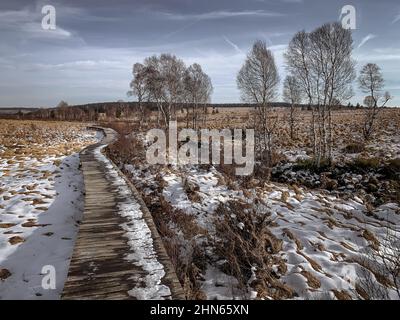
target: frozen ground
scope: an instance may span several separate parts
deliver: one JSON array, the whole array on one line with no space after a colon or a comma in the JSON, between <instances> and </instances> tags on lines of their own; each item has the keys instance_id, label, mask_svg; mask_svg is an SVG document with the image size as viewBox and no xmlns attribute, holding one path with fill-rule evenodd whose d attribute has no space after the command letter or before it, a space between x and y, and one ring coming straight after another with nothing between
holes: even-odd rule
<instances>
[{"instance_id":1,"label":"frozen ground","mask_svg":"<svg viewBox=\"0 0 400 320\"><path fill-rule=\"evenodd\" d=\"M214 169L207 171L194 167L161 169L156 178L149 169L139 170L130 164L124 167L146 195L157 194L157 185L162 187L162 191L159 195L176 209L195 218L197 225L206 229L209 235L218 237L214 230L215 210L219 204L234 200L255 204L269 215L269 219L273 222L270 229L276 237L282 241L282 248L279 254L285 262L286 270L280 276L280 281L294 290L298 298L309 299L357 298L356 287L361 268L358 261L369 246L374 245L375 238L380 242L385 236L388 229L400 231L400 209L397 203L387 203L375 209L373 215L368 214L367 201L354 195L343 198L329 192L316 190L312 191L302 188L289 188L282 184L270 183L250 189L228 187L224 177ZM257 294L252 288L247 292L238 291L236 279L222 272L218 267L222 261L217 261L210 247L208 259L209 264L201 279L201 288L209 299L222 299L255 298ZM171 229L180 234L179 225L170 224ZM390 298L397 298L394 290L390 288ZM188 186L196 195L188 194ZM190 240L181 237L182 242ZM197 240L201 242L201 234Z\"/></svg>"},{"instance_id":2,"label":"frozen ground","mask_svg":"<svg viewBox=\"0 0 400 320\"><path fill-rule=\"evenodd\" d=\"M74 243L76 232L83 208L83 180L79 167L79 156L76 151L98 140L96 134L77 127L67 129L60 125L58 133L53 132L54 128L48 128L40 133L33 130L23 132L25 136L21 134L18 143L3 141L2 150L0 157L0 267L2 275L0 282L0 299L57 299L61 293ZM43 290L42 285L44 266L54 266L56 274L56 290ZM50 136L55 137L53 141L46 140Z\"/></svg>"},{"instance_id":3,"label":"frozen ground","mask_svg":"<svg viewBox=\"0 0 400 320\"><path fill-rule=\"evenodd\" d=\"M372 239L367 237L366 233L372 234L377 239L384 239L388 227L393 230L400 231L400 210L398 205L393 203L376 208L374 217L367 217L367 209L363 201L356 196L345 200L327 193L297 189L294 191L282 186L271 184L268 191L262 191L260 195L271 214L271 219L277 224L270 229L279 238L283 240L281 255L286 260L287 272L282 278L283 282L293 288L300 297L321 297L325 295L334 298L336 293L341 291L355 298L356 281L360 272L360 265L356 262L362 252L371 244ZM395 293L391 289L391 297L396 298Z\"/></svg>"}]
</instances>

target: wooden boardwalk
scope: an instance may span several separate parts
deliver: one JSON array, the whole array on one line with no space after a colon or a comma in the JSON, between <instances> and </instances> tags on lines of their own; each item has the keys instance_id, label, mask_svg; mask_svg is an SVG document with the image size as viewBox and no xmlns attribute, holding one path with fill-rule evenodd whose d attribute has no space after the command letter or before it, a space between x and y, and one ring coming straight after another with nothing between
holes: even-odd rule
<instances>
[{"instance_id":1,"label":"wooden boardwalk","mask_svg":"<svg viewBox=\"0 0 400 320\"><path fill-rule=\"evenodd\" d=\"M62 299L136 299L129 291L145 282L147 271L127 259L127 255L133 252L128 242L128 238L122 225L128 223L127 218L119 213L118 204L122 199L115 185L108 174L105 164L98 160L95 155L96 150L103 145L111 143L115 138L115 132L109 129L104 129L106 135L102 142L91 146L84 150L81 154L82 171L84 176L85 190L85 205L82 223L81 223L63 292ZM169 299L183 299L184 295L171 263L166 253L151 216L140 197L135 188L123 177L133 196L135 202L139 203L146 223L150 230L153 241L153 248L157 255L157 260L164 267L165 275L160 282L170 289L170 296L162 297Z\"/></svg>"}]
</instances>

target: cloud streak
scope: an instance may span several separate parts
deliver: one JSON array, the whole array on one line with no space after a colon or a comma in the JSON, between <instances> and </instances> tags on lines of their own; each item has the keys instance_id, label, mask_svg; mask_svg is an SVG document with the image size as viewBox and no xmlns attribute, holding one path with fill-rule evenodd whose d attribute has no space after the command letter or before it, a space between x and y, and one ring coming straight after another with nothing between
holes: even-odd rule
<instances>
[{"instance_id":1,"label":"cloud streak","mask_svg":"<svg viewBox=\"0 0 400 320\"><path fill-rule=\"evenodd\" d=\"M214 20L231 18L242 17L281 17L286 15L284 14L270 11L262 10L246 10L242 11L215 11L197 14L191 14L165 13L161 14L168 19L173 20L181 21L188 20Z\"/></svg>"},{"instance_id":2,"label":"cloud streak","mask_svg":"<svg viewBox=\"0 0 400 320\"><path fill-rule=\"evenodd\" d=\"M372 34L368 34L368 35L364 37L360 43L357 48L359 49L364 46L367 42L377 37L376 35Z\"/></svg>"},{"instance_id":3,"label":"cloud streak","mask_svg":"<svg viewBox=\"0 0 400 320\"><path fill-rule=\"evenodd\" d=\"M392 24L394 24L398 22L399 20L400 22L400 13L396 15L392 22Z\"/></svg>"},{"instance_id":4,"label":"cloud streak","mask_svg":"<svg viewBox=\"0 0 400 320\"><path fill-rule=\"evenodd\" d=\"M244 54L244 52L234 43L225 36L223 36L223 38L225 41L227 43L232 47L236 50L235 51L241 54Z\"/></svg>"},{"instance_id":5,"label":"cloud streak","mask_svg":"<svg viewBox=\"0 0 400 320\"><path fill-rule=\"evenodd\" d=\"M35 39L39 38L48 39L64 39L71 38L73 34L69 31L57 25L56 30L46 30L42 29L41 24L41 20L43 16L36 10L26 7L19 10L14 10L0 11L0 29L12 31L12 32L25 40L30 39Z\"/></svg>"}]
</instances>

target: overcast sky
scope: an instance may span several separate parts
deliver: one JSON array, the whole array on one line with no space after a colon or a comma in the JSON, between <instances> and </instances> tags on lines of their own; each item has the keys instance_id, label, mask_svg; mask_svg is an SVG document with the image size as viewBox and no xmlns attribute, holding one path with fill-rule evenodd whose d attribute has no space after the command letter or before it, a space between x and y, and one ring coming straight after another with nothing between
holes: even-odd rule
<instances>
[{"instance_id":1,"label":"overcast sky","mask_svg":"<svg viewBox=\"0 0 400 320\"><path fill-rule=\"evenodd\" d=\"M236 75L255 39L265 39L274 53L280 72L281 80L285 76L283 52L294 33L303 29L310 31L325 22L338 21L342 6L350 4L357 9L357 28L354 32L354 57L357 61L357 71L368 61L381 65L386 81L386 87L395 98L391 103L400 106L400 2L396 0L224 0L205 1L185 0L140 0L112 1L106 0L38 1L0 0L0 106L55 106L62 98L71 104L105 101L128 100L126 93L129 89L132 65L153 54L172 53L182 58L187 65L197 61L212 78L214 89L213 102L240 102L239 93L236 86ZM52 4L56 9L56 30L42 30L42 6ZM352 99L352 103L363 102L362 94L356 89L356 96Z\"/></svg>"}]
</instances>

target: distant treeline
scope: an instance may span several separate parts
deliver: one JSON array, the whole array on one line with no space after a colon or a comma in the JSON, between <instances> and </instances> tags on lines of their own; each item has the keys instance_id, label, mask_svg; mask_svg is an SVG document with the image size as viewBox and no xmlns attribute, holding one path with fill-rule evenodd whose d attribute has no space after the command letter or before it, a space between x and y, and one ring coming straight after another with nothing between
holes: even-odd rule
<instances>
[{"instance_id":1,"label":"distant treeline","mask_svg":"<svg viewBox=\"0 0 400 320\"><path fill-rule=\"evenodd\" d=\"M7 114L16 114L21 113L23 114L32 112L38 110L38 108L24 107L0 107L0 115Z\"/></svg>"},{"instance_id":2,"label":"distant treeline","mask_svg":"<svg viewBox=\"0 0 400 320\"><path fill-rule=\"evenodd\" d=\"M21 110L21 108L15 108L13 113L11 108L7 108L7 112L0 112L0 118L19 119L42 120L82 121L98 121L108 119L121 119L131 118L137 116L140 111L139 102L104 102L100 103L95 103L70 106L64 105L54 108L45 108L25 110ZM255 104L241 103L230 103L228 104L207 104L208 113L218 112L218 109L227 108L255 108ZM156 103L148 102L141 105L149 112L158 110ZM276 108L290 108L290 104L281 102L274 102L270 104ZM180 104L176 106L177 113L183 110L188 106L185 104ZM345 108L357 108L361 106L354 107L349 105L347 106L340 106L336 109ZM309 107L306 105L298 105L298 107L306 111Z\"/></svg>"}]
</instances>

